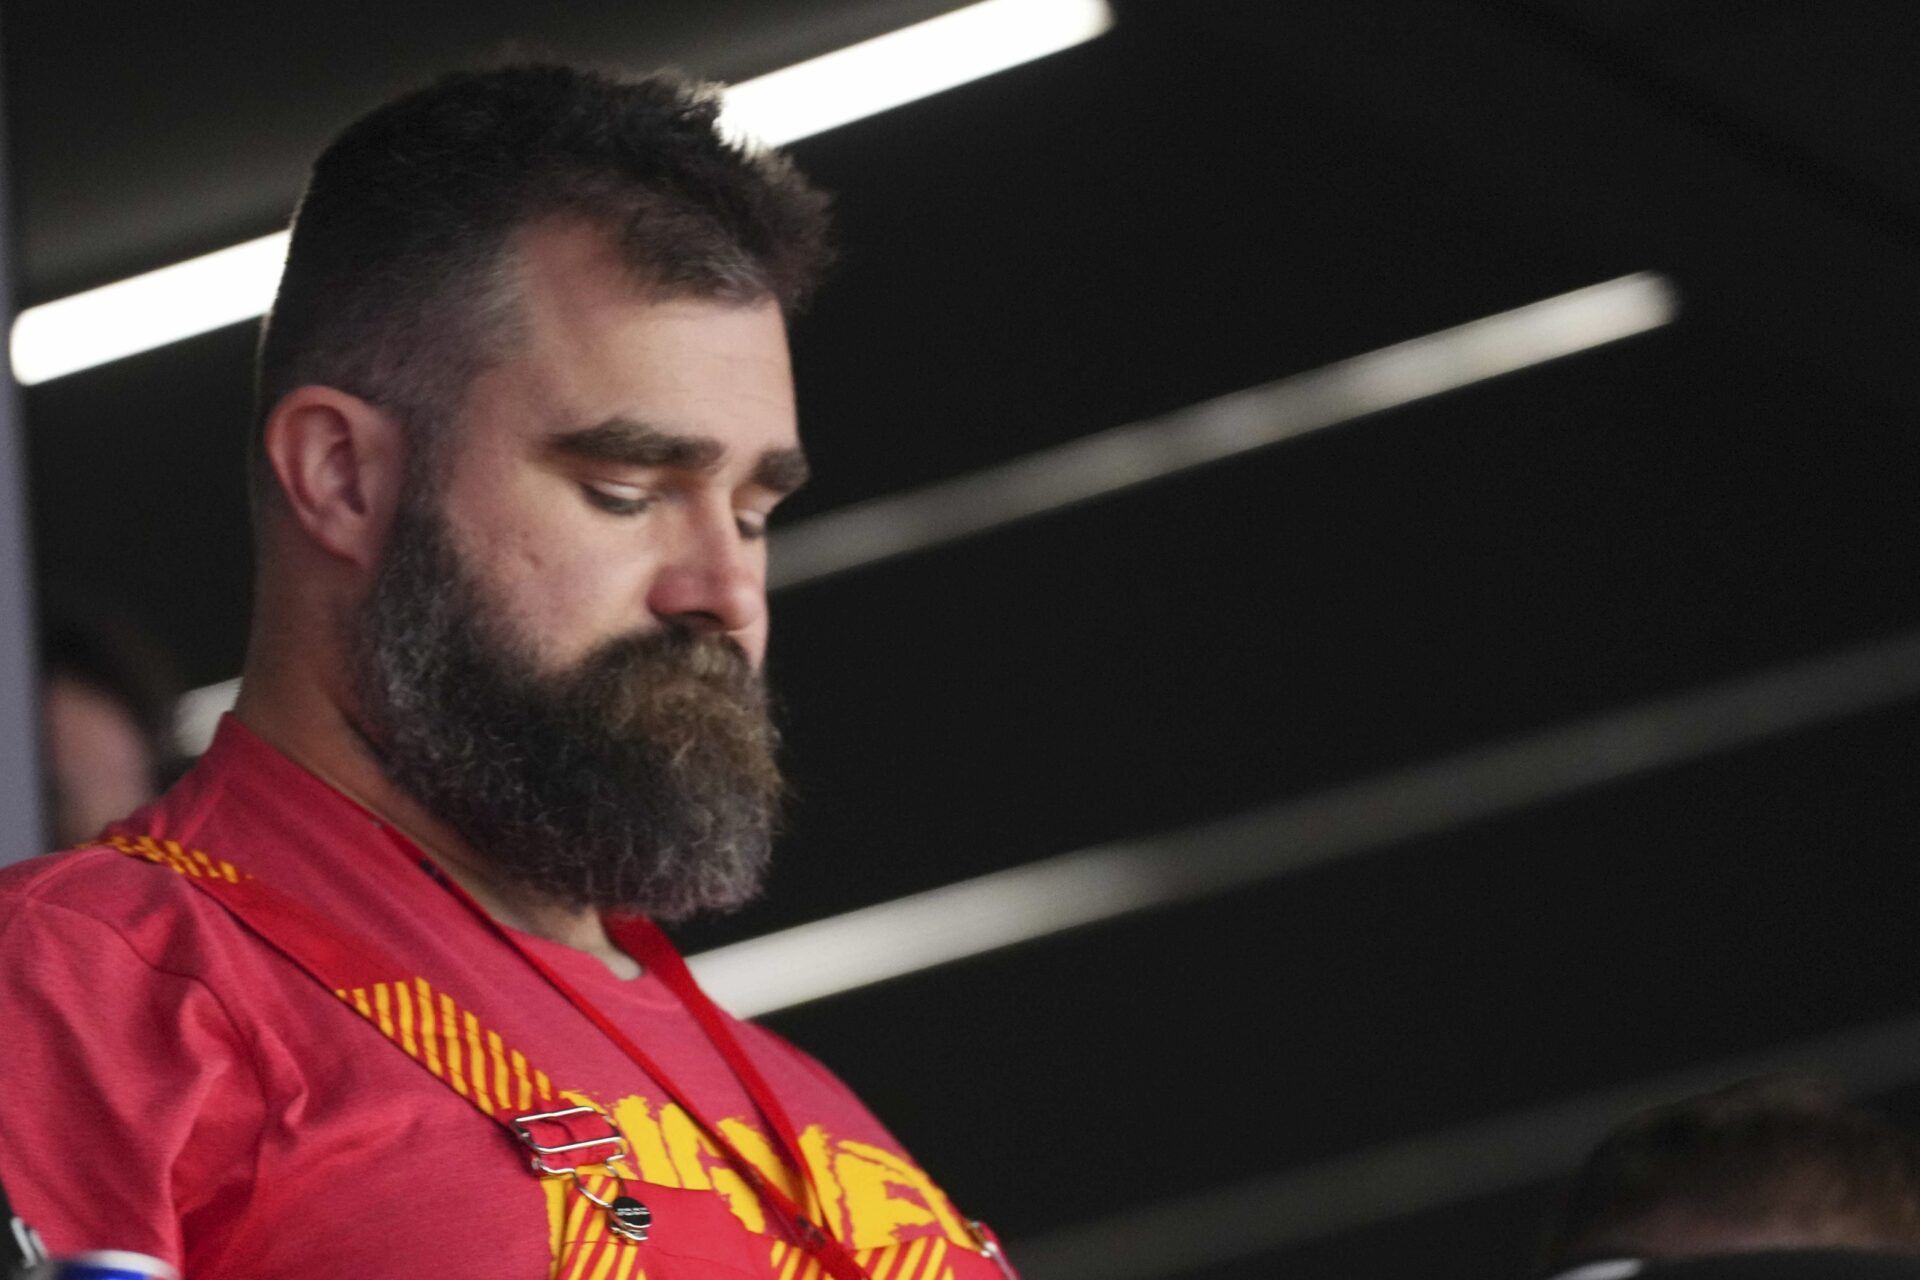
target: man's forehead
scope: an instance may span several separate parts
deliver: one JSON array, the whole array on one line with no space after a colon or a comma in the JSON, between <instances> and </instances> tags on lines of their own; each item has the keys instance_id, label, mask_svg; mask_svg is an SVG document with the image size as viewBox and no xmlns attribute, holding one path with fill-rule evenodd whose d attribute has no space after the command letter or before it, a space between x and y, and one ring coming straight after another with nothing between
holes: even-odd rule
<instances>
[{"instance_id":1,"label":"man's forehead","mask_svg":"<svg viewBox=\"0 0 1920 1280\"><path fill-rule=\"evenodd\" d=\"M771 290L759 290L740 282L729 285L715 277L712 288L681 282L669 271L654 268L643 249L630 248L620 230L583 218L570 216L535 220L519 228L510 236L501 264L526 310L575 311L604 307L620 309L637 304L672 309L678 307L746 313L767 313L784 332L784 313Z\"/></svg>"},{"instance_id":2,"label":"man's forehead","mask_svg":"<svg viewBox=\"0 0 1920 1280\"><path fill-rule=\"evenodd\" d=\"M535 226L522 232L514 248L517 331L511 348L485 382L514 402L519 435L532 436L537 448L613 460L625 455L703 469L750 455L799 452L785 319L774 300L742 301L661 292L629 269L610 236L592 227L571 222ZM789 480L804 462L790 457L779 464Z\"/></svg>"},{"instance_id":3,"label":"man's forehead","mask_svg":"<svg viewBox=\"0 0 1920 1280\"><path fill-rule=\"evenodd\" d=\"M624 252L614 232L584 218L542 218L518 227L508 239L506 261L511 271L525 282L536 285L555 280L624 278L624 282L637 286L641 283L640 274L629 267L629 255Z\"/></svg>"}]
</instances>

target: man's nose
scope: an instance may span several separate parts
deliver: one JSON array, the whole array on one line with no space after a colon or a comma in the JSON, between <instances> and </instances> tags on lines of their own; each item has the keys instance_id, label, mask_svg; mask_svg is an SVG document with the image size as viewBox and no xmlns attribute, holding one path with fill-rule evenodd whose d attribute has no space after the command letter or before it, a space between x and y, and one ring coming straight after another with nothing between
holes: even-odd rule
<instances>
[{"instance_id":1,"label":"man's nose","mask_svg":"<svg viewBox=\"0 0 1920 1280\"><path fill-rule=\"evenodd\" d=\"M647 597L648 608L659 620L702 633L736 633L750 629L762 620L765 610L764 554L761 545L741 536L731 510L721 513L692 513L654 578Z\"/></svg>"}]
</instances>

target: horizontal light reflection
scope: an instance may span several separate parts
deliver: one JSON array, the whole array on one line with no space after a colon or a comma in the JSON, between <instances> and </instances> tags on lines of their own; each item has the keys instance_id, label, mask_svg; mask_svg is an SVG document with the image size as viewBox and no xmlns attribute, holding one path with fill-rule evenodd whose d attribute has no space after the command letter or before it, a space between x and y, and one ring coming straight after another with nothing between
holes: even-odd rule
<instances>
[{"instance_id":1,"label":"horizontal light reflection","mask_svg":"<svg viewBox=\"0 0 1920 1280\"><path fill-rule=\"evenodd\" d=\"M1630 1113L1742 1080L1781 1074L1810 1074L1839 1081L1853 1093L1871 1096L1907 1084L1920 1075L1920 1018L1908 1017L1785 1046L1355 1152L1183 1198L1118 1206L1111 1217L1013 1243L1009 1251L1027 1273L1055 1280L1143 1280L1202 1273L1296 1244L1566 1175L1606 1131Z\"/></svg>"},{"instance_id":2,"label":"horizontal light reflection","mask_svg":"<svg viewBox=\"0 0 1920 1280\"><path fill-rule=\"evenodd\" d=\"M23 385L32 385L262 315L270 307L286 257L289 233L282 231L161 269L27 309L14 321L10 351L14 376Z\"/></svg>"},{"instance_id":3,"label":"horizontal light reflection","mask_svg":"<svg viewBox=\"0 0 1920 1280\"><path fill-rule=\"evenodd\" d=\"M1142 422L1116 427L958 478L836 510L776 533L771 568L774 586L792 586L928 548L1403 405L1649 331L1672 321L1679 304L1674 289L1662 275L1640 272L1559 295Z\"/></svg>"},{"instance_id":4,"label":"horizontal light reflection","mask_svg":"<svg viewBox=\"0 0 1920 1280\"><path fill-rule=\"evenodd\" d=\"M222 716L233 707L239 693L240 679L236 677L194 689L182 695L176 703L173 728L176 742L182 752L189 756L199 756L210 745Z\"/></svg>"},{"instance_id":5,"label":"horizontal light reflection","mask_svg":"<svg viewBox=\"0 0 1920 1280\"><path fill-rule=\"evenodd\" d=\"M710 996L740 1017L749 1017L836 994L1152 905L1166 897L1150 856L1131 857L1124 851L1104 850L1042 862L947 886L702 953L689 962Z\"/></svg>"},{"instance_id":6,"label":"horizontal light reflection","mask_svg":"<svg viewBox=\"0 0 1920 1280\"><path fill-rule=\"evenodd\" d=\"M750 939L698 955L690 961L716 999L743 1017L762 1014L1140 910L1220 893L1819 724L1920 694L1920 630L1506 741L1189 830L1071 853ZM231 703L237 680L196 691L184 713L201 717L204 734Z\"/></svg>"},{"instance_id":7,"label":"horizontal light reflection","mask_svg":"<svg viewBox=\"0 0 1920 1280\"><path fill-rule=\"evenodd\" d=\"M1114 16L1105 0L987 0L736 85L728 91L721 125L733 136L779 146L1057 52L1100 35L1112 26Z\"/></svg>"},{"instance_id":8,"label":"horizontal light reflection","mask_svg":"<svg viewBox=\"0 0 1920 1280\"><path fill-rule=\"evenodd\" d=\"M1114 18L1106 0L988 0L728 88L721 124L732 134L779 146L1089 40L1111 27ZM281 232L25 310L15 321L10 347L13 374L22 385L35 384L259 316L269 310L284 263L289 233Z\"/></svg>"},{"instance_id":9,"label":"horizontal light reflection","mask_svg":"<svg viewBox=\"0 0 1920 1280\"><path fill-rule=\"evenodd\" d=\"M1672 287L1659 275L1641 273L1608 281L1134 424L1121 426L958 478L838 510L775 532L770 586L788 587L929 548L1011 522L1107 494L1652 329L1670 321L1678 305ZM237 679L191 691L180 702L177 730L182 749L197 755L210 742L219 716L233 704Z\"/></svg>"},{"instance_id":10,"label":"horizontal light reflection","mask_svg":"<svg viewBox=\"0 0 1920 1280\"><path fill-rule=\"evenodd\" d=\"M1890 639L1551 728L1195 828L1067 854L715 949L691 960L714 999L743 1016L757 1015L1117 916L1230 891L1782 734L1818 725L1920 693L1920 630Z\"/></svg>"}]
</instances>

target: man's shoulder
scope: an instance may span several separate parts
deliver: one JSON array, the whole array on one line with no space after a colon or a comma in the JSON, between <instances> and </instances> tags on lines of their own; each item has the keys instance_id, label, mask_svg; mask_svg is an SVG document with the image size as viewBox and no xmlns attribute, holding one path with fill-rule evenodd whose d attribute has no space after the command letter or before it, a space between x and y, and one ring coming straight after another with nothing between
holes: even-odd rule
<instances>
[{"instance_id":1,"label":"man's shoulder","mask_svg":"<svg viewBox=\"0 0 1920 1280\"><path fill-rule=\"evenodd\" d=\"M106 916L183 905L195 895L179 874L169 874L151 858L132 855L103 841L33 858L0 869L0 912L31 905L68 908L87 915Z\"/></svg>"},{"instance_id":2,"label":"man's shoulder","mask_svg":"<svg viewBox=\"0 0 1920 1280\"><path fill-rule=\"evenodd\" d=\"M41 856L0 869L0 936L34 933L39 947L56 938L75 948L96 944L102 929L115 934L150 963L161 966L182 945L213 930L231 933L223 908L192 888L187 871L157 859L101 843Z\"/></svg>"}]
</instances>

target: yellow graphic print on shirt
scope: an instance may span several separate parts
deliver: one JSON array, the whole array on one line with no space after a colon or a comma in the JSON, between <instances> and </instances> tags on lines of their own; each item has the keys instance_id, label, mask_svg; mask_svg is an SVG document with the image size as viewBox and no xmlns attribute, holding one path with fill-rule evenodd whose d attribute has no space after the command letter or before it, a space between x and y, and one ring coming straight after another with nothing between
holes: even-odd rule
<instances>
[{"instance_id":1,"label":"yellow graphic print on shirt","mask_svg":"<svg viewBox=\"0 0 1920 1280\"><path fill-rule=\"evenodd\" d=\"M556 1091L547 1075L449 995L419 976L336 989L333 993L387 1039L487 1116L499 1121L565 1100L610 1114L627 1139L638 1179L653 1185L715 1192L747 1230L764 1238L769 1280L826 1280L823 1268L803 1251L773 1238L760 1201L681 1107L631 1096L606 1109L580 1093ZM872 1145L835 1137L817 1124L800 1134L812 1187L804 1184L760 1132L739 1118L726 1118L718 1126L739 1153L841 1241L873 1280L955 1280L952 1260L977 1246L964 1220L926 1174L904 1157ZM551 1280L647 1280L639 1258L644 1248L608 1230L606 1215L576 1190L570 1177L542 1178L550 1226ZM196 880L237 884L253 878L233 864L167 839L115 835L105 840L109 847ZM605 1202L620 1193L614 1177L580 1171L588 1190Z\"/></svg>"},{"instance_id":2,"label":"yellow graphic print on shirt","mask_svg":"<svg viewBox=\"0 0 1920 1280\"><path fill-rule=\"evenodd\" d=\"M499 1117L568 1104L593 1106L612 1118L630 1145L630 1171L646 1184L717 1193L746 1230L767 1238L770 1280L821 1280L824 1274L811 1257L777 1239L759 1198L682 1108L632 1095L607 1108L580 1092L555 1090L546 1074L449 996L418 979L339 990L335 993L388 1039L488 1115ZM974 1249L966 1223L931 1179L908 1159L877 1146L835 1137L820 1125L807 1126L800 1138L813 1186L806 1187L762 1132L738 1118L725 1118L718 1126L738 1152L845 1245L875 1280L952 1280L951 1248ZM641 1247L608 1230L606 1215L576 1190L570 1177L541 1179L548 1212L553 1280L645 1280ZM589 1192L606 1201L621 1193L614 1177L581 1170Z\"/></svg>"},{"instance_id":3,"label":"yellow graphic print on shirt","mask_svg":"<svg viewBox=\"0 0 1920 1280\"><path fill-rule=\"evenodd\" d=\"M722 1133L749 1162L838 1238L856 1250L887 1246L935 1228L959 1244L970 1240L965 1223L926 1174L906 1159L876 1146L833 1137L821 1125L808 1126L799 1137L813 1183L826 1203L821 1206L760 1130L731 1117L718 1122ZM761 1235L769 1232L761 1202L680 1107L670 1103L655 1109L646 1099L629 1096L611 1110L633 1147L641 1179L661 1185L716 1190L747 1229Z\"/></svg>"},{"instance_id":4,"label":"yellow graphic print on shirt","mask_svg":"<svg viewBox=\"0 0 1920 1280\"><path fill-rule=\"evenodd\" d=\"M890 1280L953 1280L953 1249L975 1249L967 1225L929 1176L905 1158L870 1144L835 1138L819 1124L807 1127L800 1141L819 1198L814 1197L761 1132L737 1118L718 1122L725 1137L753 1165L849 1247L869 1275ZM744 1228L760 1236L773 1235L763 1204L689 1116L678 1105L629 1096L607 1109L630 1144L632 1166L640 1181L664 1187L711 1191L721 1196ZM553 1273L560 1280L622 1280L622 1254L644 1252L605 1231L604 1214L583 1211L585 1199L557 1180L549 1183L548 1206L556 1259L574 1255ZM804 1251L769 1237L767 1258L771 1280L821 1280L825 1273ZM616 1192L611 1177L588 1185L603 1200ZM564 1101L594 1106L593 1099L567 1090Z\"/></svg>"}]
</instances>

